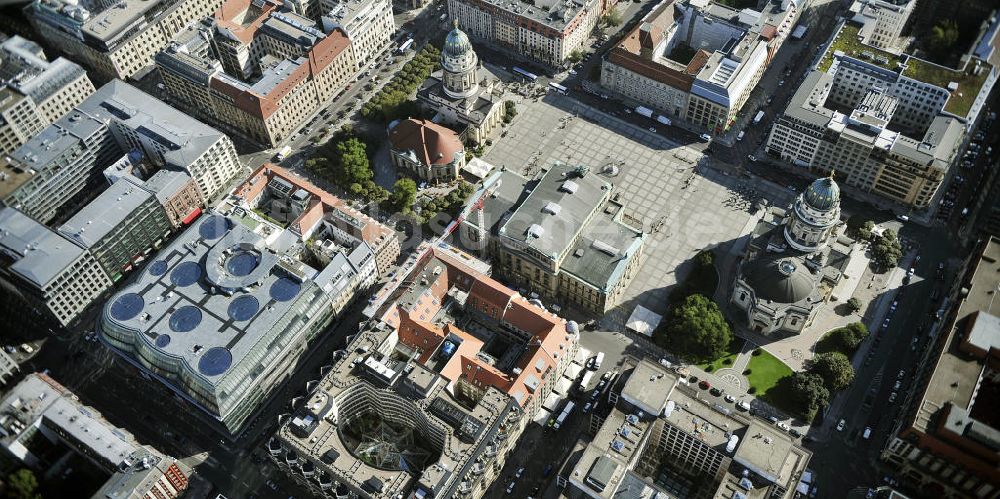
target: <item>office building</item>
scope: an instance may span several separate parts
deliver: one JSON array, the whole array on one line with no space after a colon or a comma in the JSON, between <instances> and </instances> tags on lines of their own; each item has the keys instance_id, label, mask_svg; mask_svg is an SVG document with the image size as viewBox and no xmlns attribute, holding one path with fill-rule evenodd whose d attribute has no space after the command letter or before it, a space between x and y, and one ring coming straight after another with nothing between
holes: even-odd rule
<instances>
[{"instance_id":1,"label":"office building","mask_svg":"<svg viewBox=\"0 0 1000 499\"><path fill-rule=\"evenodd\" d=\"M0 349L0 385L4 385L7 383L8 379L14 377L20 369L16 361L4 350Z\"/></svg>"},{"instance_id":2,"label":"office building","mask_svg":"<svg viewBox=\"0 0 1000 499\"><path fill-rule=\"evenodd\" d=\"M451 19L457 22L458 26L468 34L496 48L512 52L521 57L552 67L563 67L571 53L582 48L603 14L617 2L598 0L570 2L547 0L537 0L530 2L504 2L500 0L448 0L448 12Z\"/></svg>"},{"instance_id":3,"label":"office building","mask_svg":"<svg viewBox=\"0 0 1000 499\"><path fill-rule=\"evenodd\" d=\"M441 54L441 70L432 74L417 91L417 99L426 110L436 113L432 121L447 124L460 131L460 135L464 140L482 144L493 131L501 125L504 97L504 91L499 79L487 69L482 67L467 35L456 26L446 37Z\"/></svg>"},{"instance_id":4,"label":"office building","mask_svg":"<svg viewBox=\"0 0 1000 499\"><path fill-rule=\"evenodd\" d=\"M233 436L262 408L273 390L287 378L311 343L355 298L359 291L373 285L379 274L379 252L400 251L391 229L359 215L335 197L316 188L274 165L264 165L218 207L225 212L208 212L150 260L140 277L118 292L106 303L99 325L101 337L125 359L219 422L215 427Z\"/></svg>"},{"instance_id":5,"label":"office building","mask_svg":"<svg viewBox=\"0 0 1000 499\"><path fill-rule=\"evenodd\" d=\"M863 23L865 27L863 35L870 46L893 52L898 52L896 47L900 35L917 2L913 0L855 0L849 10L849 15Z\"/></svg>"},{"instance_id":6,"label":"office building","mask_svg":"<svg viewBox=\"0 0 1000 499\"><path fill-rule=\"evenodd\" d=\"M209 200L221 194L230 182L245 171L229 138L222 133L196 120L126 83L116 80L103 86L72 110L14 152L6 161L0 161L0 204L13 207L44 223L56 225L64 221L103 189L107 182L102 171L133 151L156 169L171 169L184 172L194 179L204 199Z\"/></svg>"},{"instance_id":7,"label":"office building","mask_svg":"<svg viewBox=\"0 0 1000 499\"><path fill-rule=\"evenodd\" d=\"M390 43L396 31L393 15L393 4L388 0L323 0L321 4L323 30L328 31L341 30L350 41L357 64L362 68L379 55Z\"/></svg>"},{"instance_id":8,"label":"office building","mask_svg":"<svg viewBox=\"0 0 1000 499\"><path fill-rule=\"evenodd\" d=\"M61 235L89 251L112 281L118 281L138 262L148 257L155 247L160 245L173 228L164 207L153 193L145 189L142 182L134 177L124 177L113 184L57 229Z\"/></svg>"},{"instance_id":9,"label":"office building","mask_svg":"<svg viewBox=\"0 0 1000 499\"><path fill-rule=\"evenodd\" d=\"M785 335L798 334L808 327L843 277L851 256L853 241L842 234L843 228L840 218L840 189L832 177L816 179L797 199L788 210L775 207L769 208L758 222L740 262L730 301L736 308L745 312L746 325L755 331L768 335Z\"/></svg>"},{"instance_id":10,"label":"office building","mask_svg":"<svg viewBox=\"0 0 1000 499\"><path fill-rule=\"evenodd\" d=\"M192 221L199 214L205 203L197 184L187 173L165 169L158 171L142 183L142 187L153 194L166 212L168 221L172 229L176 229Z\"/></svg>"},{"instance_id":11,"label":"office building","mask_svg":"<svg viewBox=\"0 0 1000 499\"><path fill-rule=\"evenodd\" d=\"M489 486L500 479L498 474L526 424L539 409L577 352L577 324L563 320L488 277L489 266L447 244L422 244L380 295L378 310L366 328L354 338L301 408L281 418L281 427L268 446L275 462L318 496L401 497L482 497Z\"/></svg>"},{"instance_id":12,"label":"office building","mask_svg":"<svg viewBox=\"0 0 1000 499\"><path fill-rule=\"evenodd\" d=\"M64 448L84 457L100 470L110 475L109 480L93 494L95 498L117 499L136 498L163 499L179 497L187 490L191 469L179 461L137 441L127 430L113 425L94 408L82 404L76 395L45 374L34 373L28 376L8 392L0 405L0 424L3 430L0 445L11 456L44 476L52 469L60 470L66 455ZM89 491L79 490L77 497L82 497Z\"/></svg>"},{"instance_id":13,"label":"office building","mask_svg":"<svg viewBox=\"0 0 1000 499\"><path fill-rule=\"evenodd\" d=\"M819 56L816 70L808 75L772 128L766 146L768 153L820 174L836 170L842 183L859 191L873 194L911 208L927 209L936 198L963 144L966 129L975 122L998 76L995 66L978 56L983 49L977 47L964 61L961 69L945 68L909 55L897 55L866 44L862 33L869 27L851 20L842 24L824 53Z\"/></svg>"},{"instance_id":14,"label":"office building","mask_svg":"<svg viewBox=\"0 0 1000 499\"><path fill-rule=\"evenodd\" d=\"M909 373L910 394L902 394L902 412L891 431L889 443L882 453L882 462L899 482L899 489L916 497L996 497L1000 481L995 449L1000 445L1000 422L996 408L1000 402L1000 382L993 367L1000 343L1000 318L997 313L996 295L1000 285L1000 239L990 237L970 256L938 313L941 318L930 333L931 340L922 360Z\"/></svg>"},{"instance_id":15,"label":"office building","mask_svg":"<svg viewBox=\"0 0 1000 499\"><path fill-rule=\"evenodd\" d=\"M29 323L53 323L66 327L95 299L112 286L109 276L90 252L58 233L13 208L3 207L0 211L0 283L2 290L4 311L7 318L18 317L19 323L11 327L27 327Z\"/></svg>"},{"instance_id":16,"label":"office building","mask_svg":"<svg viewBox=\"0 0 1000 499\"><path fill-rule=\"evenodd\" d=\"M749 9L738 10L707 0L664 0L603 57L600 83L610 92L653 109L672 120L682 120L713 133L721 133L732 125L776 53L788 36L799 15L796 2L789 0L767 0L760 11Z\"/></svg>"},{"instance_id":17,"label":"office building","mask_svg":"<svg viewBox=\"0 0 1000 499\"><path fill-rule=\"evenodd\" d=\"M271 148L288 138L351 81L358 69L351 40L339 29L321 30L317 23L306 17L281 9L281 3L268 0L227 0L213 16L192 24L177 34L163 51L156 55L156 63L171 99L186 111L227 131Z\"/></svg>"},{"instance_id":18,"label":"office building","mask_svg":"<svg viewBox=\"0 0 1000 499\"><path fill-rule=\"evenodd\" d=\"M33 136L55 121L95 91L83 68L61 56L53 61L47 60L40 46L19 36L15 36L0 43L0 155L7 155L25 143Z\"/></svg>"},{"instance_id":19,"label":"office building","mask_svg":"<svg viewBox=\"0 0 1000 499\"><path fill-rule=\"evenodd\" d=\"M152 65L154 55L165 47L175 34L193 21L209 15L222 5L223 0L123 0L112 2L93 0L35 0L25 8L25 14L38 34L50 45L58 48L69 57L85 66L96 80L103 83L116 79L139 78Z\"/></svg>"},{"instance_id":20,"label":"office building","mask_svg":"<svg viewBox=\"0 0 1000 499\"><path fill-rule=\"evenodd\" d=\"M628 225L635 222L624 216L624 193L614 193L611 184L585 166L574 166L557 162L542 170L531 180L506 170L493 173L470 199L460 218L462 222L458 234L461 244L492 260L499 275L511 286L549 302L572 306L600 315L616 306L638 269L645 237L641 229Z\"/></svg>"},{"instance_id":21,"label":"office building","mask_svg":"<svg viewBox=\"0 0 1000 499\"><path fill-rule=\"evenodd\" d=\"M600 421L599 429L579 454L572 455L558 478L560 484L566 484L565 494L571 498L609 498L691 497L791 499L812 455L810 451L796 444L795 439L780 429L743 412L731 412L698 396L697 389L653 361L643 360L624 366L623 375L628 379L597 405L610 404L607 408L594 410L591 417Z\"/></svg>"},{"instance_id":22,"label":"office building","mask_svg":"<svg viewBox=\"0 0 1000 499\"><path fill-rule=\"evenodd\" d=\"M465 149L457 133L447 128L430 121L410 118L397 123L389 130L390 158L394 166L413 175L423 181L434 183L449 182L458 178L460 170L465 166Z\"/></svg>"}]
</instances>

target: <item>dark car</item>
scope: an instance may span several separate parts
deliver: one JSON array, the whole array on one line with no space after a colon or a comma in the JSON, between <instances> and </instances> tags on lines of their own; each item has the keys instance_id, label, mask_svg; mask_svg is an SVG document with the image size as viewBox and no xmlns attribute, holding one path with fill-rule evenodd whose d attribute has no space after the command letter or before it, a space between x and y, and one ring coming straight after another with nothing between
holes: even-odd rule
<instances>
[{"instance_id":1,"label":"dark car","mask_svg":"<svg viewBox=\"0 0 1000 499\"><path fill-rule=\"evenodd\" d=\"M795 437L800 437L803 435L797 429L793 428L792 427L789 431L790 434Z\"/></svg>"},{"instance_id":2,"label":"dark car","mask_svg":"<svg viewBox=\"0 0 1000 499\"><path fill-rule=\"evenodd\" d=\"M716 388L711 388L710 390L710 394L717 397L722 395L722 391L720 389Z\"/></svg>"},{"instance_id":3,"label":"dark car","mask_svg":"<svg viewBox=\"0 0 1000 499\"><path fill-rule=\"evenodd\" d=\"M704 381L699 382L698 386L702 389L705 390L711 388L710 382L702 380Z\"/></svg>"}]
</instances>

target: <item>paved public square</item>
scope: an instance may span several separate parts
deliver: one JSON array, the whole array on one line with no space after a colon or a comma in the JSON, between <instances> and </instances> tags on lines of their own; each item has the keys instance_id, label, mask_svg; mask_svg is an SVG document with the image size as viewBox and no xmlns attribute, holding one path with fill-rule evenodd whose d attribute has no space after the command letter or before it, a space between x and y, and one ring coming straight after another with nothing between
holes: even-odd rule
<instances>
[{"instance_id":1,"label":"paved public square","mask_svg":"<svg viewBox=\"0 0 1000 499\"><path fill-rule=\"evenodd\" d=\"M603 318L604 328L620 331L635 305L640 304L658 313L665 313L668 291L687 270L686 262L702 249L727 244L752 229L749 212L739 207L729 206L724 202L743 180L697 165L704 160L700 152L583 105L568 97L551 93L539 102L528 100L517 103L518 115L508 129L506 136L497 140L483 158L490 163L530 175L536 174L539 168L556 160L589 166L593 172L612 182L624 201L626 214L638 220L649 235L644 251L642 266L620 305ZM791 198L791 192L773 187L760 194L772 203L786 204ZM618 167L617 175L607 171L610 164Z\"/></svg>"}]
</instances>

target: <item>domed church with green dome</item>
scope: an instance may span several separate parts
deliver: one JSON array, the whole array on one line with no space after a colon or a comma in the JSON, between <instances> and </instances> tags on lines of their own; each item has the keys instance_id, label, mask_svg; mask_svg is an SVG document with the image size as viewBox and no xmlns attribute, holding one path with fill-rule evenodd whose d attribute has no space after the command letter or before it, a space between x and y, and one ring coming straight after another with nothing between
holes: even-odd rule
<instances>
[{"instance_id":1,"label":"domed church with green dome","mask_svg":"<svg viewBox=\"0 0 1000 499\"><path fill-rule=\"evenodd\" d=\"M445 38L441 53L441 70L433 74L418 90L417 97L423 107L437 113L433 122L448 125L475 142L482 143L500 124L502 117L503 90L499 79L481 64L469 38L456 24Z\"/></svg>"},{"instance_id":2,"label":"domed church with green dome","mask_svg":"<svg viewBox=\"0 0 1000 499\"><path fill-rule=\"evenodd\" d=\"M757 332L769 335L791 335L800 333L811 324L820 307L829 300L849 261L854 241L843 234L843 225L840 219L840 189L832 174L828 177L817 179L799 195L788 209L774 208L768 209L755 228L739 266L730 302L746 314L746 326Z\"/></svg>"}]
</instances>

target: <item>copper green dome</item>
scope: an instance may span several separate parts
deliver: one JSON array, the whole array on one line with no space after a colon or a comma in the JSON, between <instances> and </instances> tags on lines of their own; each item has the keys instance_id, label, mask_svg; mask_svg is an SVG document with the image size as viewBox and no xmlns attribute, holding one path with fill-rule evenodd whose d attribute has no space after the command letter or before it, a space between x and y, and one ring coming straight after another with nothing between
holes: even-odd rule
<instances>
[{"instance_id":1,"label":"copper green dome","mask_svg":"<svg viewBox=\"0 0 1000 499\"><path fill-rule=\"evenodd\" d=\"M832 173L830 177L822 178L815 180L807 189L803 194L805 202L815 209L822 211L827 211L835 208L839 205L840 193L839 187L833 179Z\"/></svg>"},{"instance_id":2,"label":"copper green dome","mask_svg":"<svg viewBox=\"0 0 1000 499\"><path fill-rule=\"evenodd\" d=\"M446 37L443 47L443 53L449 56L456 57L461 56L473 50L472 45L468 37L463 31L458 28L458 22L456 20L452 31Z\"/></svg>"}]
</instances>

